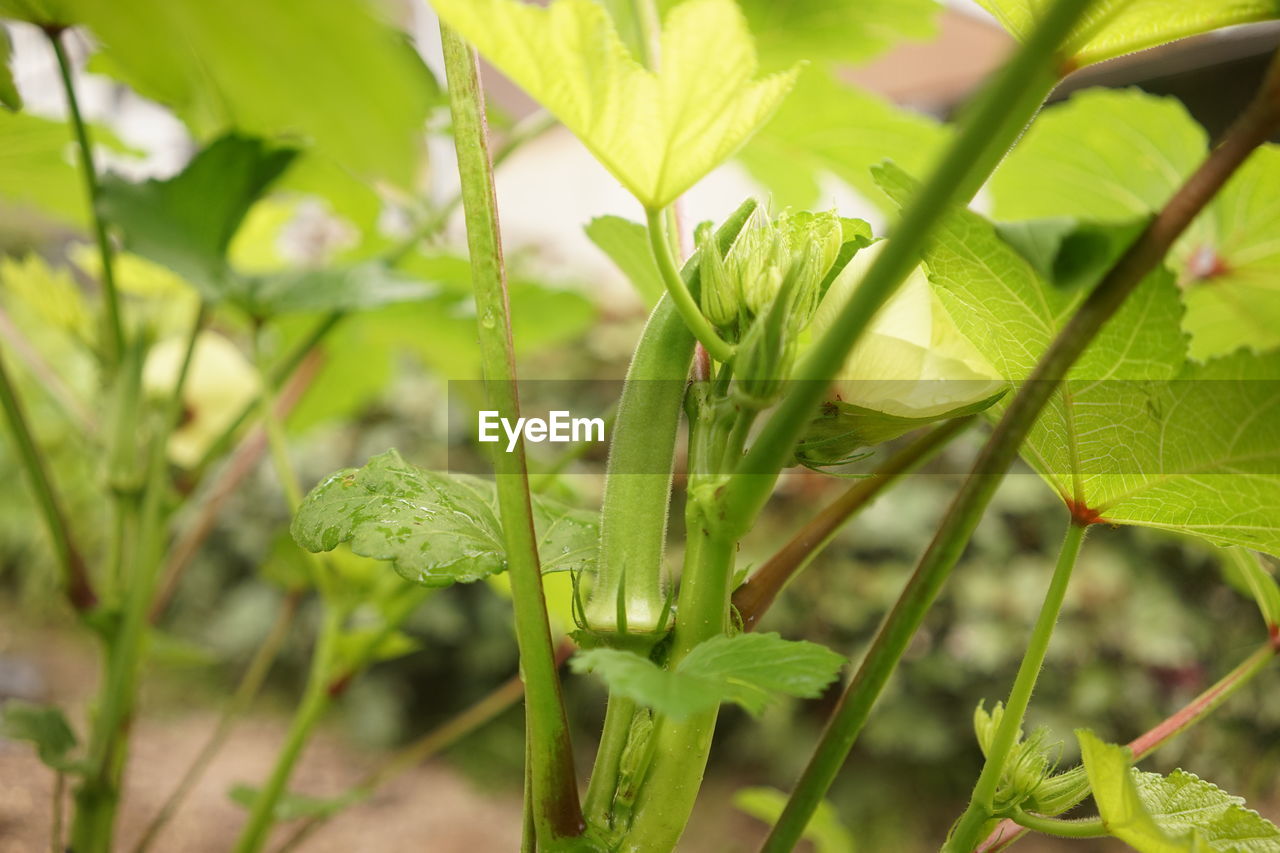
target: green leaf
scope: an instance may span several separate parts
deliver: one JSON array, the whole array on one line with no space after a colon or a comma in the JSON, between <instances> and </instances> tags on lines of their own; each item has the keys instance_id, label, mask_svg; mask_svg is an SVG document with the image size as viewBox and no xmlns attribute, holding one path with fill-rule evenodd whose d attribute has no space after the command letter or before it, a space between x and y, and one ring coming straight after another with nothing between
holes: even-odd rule
<instances>
[{"instance_id":1,"label":"green leaf","mask_svg":"<svg viewBox=\"0 0 1280 853\"><path fill-rule=\"evenodd\" d=\"M1131 753L1123 747L1106 744L1086 729L1076 732L1093 793L1107 832L1142 853L1210 853L1214 851L1261 853L1280 850L1280 829L1245 806L1243 799L1231 795L1189 773L1178 770L1167 776L1133 770Z\"/></svg>"},{"instance_id":2,"label":"green leaf","mask_svg":"<svg viewBox=\"0 0 1280 853\"><path fill-rule=\"evenodd\" d=\"M871 167L881 162L889 151L901 166L914 174L925 173L948 136L948 130L934 120L899 108L871 94L846 85L825 69L809 69L801 76L795 88L772 119L746 146L739 157L752 175L770 190L778 207L809 208L821 202L820 179L830 174L853 187L874 204L884 201L871 177Z\"/></svg>"},{"instance_id":3,"label":"green leaf","mask_svg":"<svg viewBox=\"0 0 1280 853\"><path fill-rule=\"evenodd\" d=\"M345 631L337 637L334 646L333 669L338 672L346 671L357 663L370 664L394 659L412 654L423 648L423 643L418 639L398 630L393 631L378 642L375 648L368 648L382 632L381 627L364 627Z\"/></svg>"},{"instance_id":4,"label":"green leaf","mask_svg":"<svg viewBox=\"0 0 1280 853\"><path fill-rule=\"evenodd\" d=\"M382 177L404 188L412 185L422 158L424 122L431 107L441 102L438 86L403 32L387 25L376 4L363 0L272 0L219 0L215 2L174 3L169 0L119 0L85 4L84 17L101 44L102 53L92 59L90 69L117 77L144 96L173 109L202 140L235 130L249 135L289 139L322 153L363 178Z\"/></svg>"},{"instance_id":5,"label":"green leaf","mask_svg":"<svg viewBox=\"0 0 1280 853\"><path fill-rule=\"evenodd\" d=\"M733 0L688 0L669 12L662 25L660 71L649 72L630 55L604 8L594 0L556 0L547 9L513 0L432 0L441 18L477 47L481 53L575 133L609 171L649 209L663 208L732 154L767 120L795 81L795 70L754 82L756 55L743 15Z\"/></svg>"},{"instance_id":6,"label":"green leaf","mask_svg":"<svg viewBox=\"0 0 1280 853\"><path fill-rule=\"evenodd\" d=\"M332 267L320 269L302 269L266 275L241 277L235 281L229 297L251 316L265 318L290 313L296 313L367 310L393 304L424 300L436 295L440 288L397 271L378 261L370 261L347 267Z\"/></svg>"},{"instance_id":7,"label":"green leaf","mask_svg":"<svg viewBox=\"0 0 1280 853\"><path fill-rule=\"evenodd\" d=\"M88 210L82 177L74 157L69 157L70 132L65 122L46 119L28 114L0 110L0 138L5 139L0 151L0 200L45 213L60 221L81 224L88 221ZM91 124L89 131L96 145L119 151L124 149L112 134Z\"/></svg>"},{"instance_id":8,"label":"green leaf","mask_svg":"<svg viewBox=\"0 0 1280 853\"><path fill-rule=\"evenodd\" d=\"M1259 556L1242 547L1231 547L1222 549L1222 568L1231 583L1254 599L1268 627L1274 631L1280 624L1280 585L1272 574L1263 564Z\"/></svg>"},{"instance_id":9,"label":"green leaf","mask_svg":"<svg viewBox=\"0 0 1280 853\"><path fill-rule=\"evenodd\" d=\"M368 795L365 790L357 788L338 796L332 797L318 797L289 792L282 793L273 810L274 820L278 822L317 817L330 817L363 800ZM236 804L246 809L252 809L260 792L260 788L242 784L236 784L228 792L229 798Z\"/></svg>"},{"instance_id":10,"label":"green leaf","mask_svg":"<svg viewBox=\"0 0 1280 853\"><path fill-rule=\"evenodd\" d=\"M286 169L297 154L293 149L274 148L261 140L229 134L201 150L180 174L164 181L150 180L135 185L112 175L103 180L100 206L105 216L124 231L127 248L173 270L197 287L207 298L216 299L226 294L231 274L226 257L229 245L250 207Z\"/></svg>"},{"instance_id":11,"label":"green leaf","mask_svg":"<svg viewBox=\"0 0 1280 853\"><path fill-rule=\"evenodd\" d=\"M27 22L40 26L70 26L81 21L82 7L86 4L81 0L0 0L0 17Z\"/></svg>"},{"instance_id":12,"label":"green leaf","mask_svg":"<svg viewBox=\"0 0 1280 853\"><path fill-rule=\"evenodd\" d=\"M1047 109L995 175L990 186L996 214L1001 218L1028 219L1065 216L1100 222L1126 222L1158 211L1209 151L1206 134L1177 101L1132 91L1094 91L1079 93L1064 104ZM1268 145L1254 153L1176 245L1168 261L1176 270L1187 311L1182 325L1191 335L1190 356L1202 360L1246 347L1262 350L1280 347L1280 244L1271 239L1280 223L1280 148Z\"/></svg>"},{"instance_id":13,"label":"green leaf","mask_svg":"<svg viewBox=\"0 0 1280 853\"><path fill-rule=\"evenodd\" d=\"M15 112L22 109L23 103L21 95L17 90L12 71L12 42L7 29L0 28L0 103L6 108Z\"/></svg>"},{"instance_id":14,"label":"green leaf","mask_svg":"<svg viewBox=\"0 0 1280 853\"><path fill-rule=\"evenodd\" d=\"M1187 361L1177 289L1168 273L1159 269L1145 280L1079 359L1025 441L1021 454L1078 514L1108 522L1180 530L1219 544L1243 545L1271 553L1280 552L1280 398L1275 392L1280 377L1280 353L1257 355L1245 352L1204 364ZM925 259L931 280L959 328L1004 377L1015 382L1025 379L1086 292L1063 289L1044 283L1029 264L978 215L958 208L944 220ZM889 193L900 200L910 196L913 184L900 171L886 168L879 173Z\"/></svg>"},{"instance_id":15,"label":"green leaf","mask_svg":"<svg viewBox=\"0 0 1280 853\"><path fill-rule=\"evenodd\" d=\"M989 185L996 217L1005 220L1069 217L1098 222L1127 222L1159 210L1204 158L1208 143L1207 135L1175 98L1150 96L1136 89L1114 90L1092 89L1079 92L1063 103L1045 109L994 175Z\"/></svg>"},{"instance_id":16,"label":"green leaf","mask_svg":"<svg viewBox=\"0 0 1280 853\"><path fill-rule=\"evenodd\" d=\"M852 833L843 826L835 809L827 799L818 804L801 838L811 842L815 853L852 853L856 849ZM788 795L773 788L758 787L741 789L734 793L733 803L736 808L771 826L777 822L788 800Z\"/></svg>"},{"instance_id":17,"label":"green leaf","mask_svg":"<svg viewBox=\"0 0 1280 853\"><path fill-rule=\"evenodd\" d=\"M998 234L1024 257L1042 279L1064 289L1094 285L1133 242L1147 224L1144 218L1125 224L1109 224L1081 221L1071 217L1050 218L995 225Z\"/></svg>"},{"instance_id":18,"label":"green leaf","mask_svg":"<svg viewBox=\"0 0 1280 853\"><path fill-rule=\"evenodd\" d=\"M587 235L613 262L631 282L648 306L653 306L665 292L665 286L650 247L646 227L618 216L603 216L592 220L585 229Z\"/></svg>"},{"instance_id":19,"label":"green leaf","mask_svg":"<svg viewBox=\"0 0 1280 853\"><path fill-rule=\"evenodd\" d=\"M1202 359L1246 347L1262 350L1280 347L1280 242L1274 238L1280 229L1280 146L1268 145L1256 151L1231 179L1175 252L1188 313L1183 326L1192 334L1191 356Z\"/></svg>"},{"instance_id":20,"label":"green leaf","mask_svg":"<svg viewBox=\"0 0 1280 853\"><path fill-rule=\"evenodd\" d=\"M845 658L822 646L804 641L786 641L776 634L718 635L698 645L672 670L663 670L646 657L619 649L601 648L581 652L571 659L571 667L578 673L595 672L611 689L661 713L680 719L713 708L723 702L735 702L756 716L778 694L814 699L835 678Z\"/></svg>"},{"instance_id":21,"label":"green leaf","mask_svg":"<svg viewBox=\"0 0 1280 853\"><path fill-rule=\"evenodd\" d=\"M739 0L756 40L762 63L769 67L784 67L800 61L856 63L866 61L902 39L922 40L933 36L937 29L935 18L942 6L935 0Z\"/></svg>"},{"instance_id":22,"label":"green leaf","mask_svg":"<svg viewBox=\"0 0 1280 853\"><path fill-rule=\"evenodd\" d=\"M1093 4L1064 42L1061 51L1069 68L1076 68L1212 30L1240 24L1273 19L1280 16L1280 4L1273 0L1181 0L1172 4L1164 0L1100 0ZM1048 0L976 0L986 9L1012 34L1021 40L1029 35L1036 21L1048 6Z\"/></svg>"},{"instance_id":23,"label":"green leaf","mask_svg":"<svg viewBox=\"0 0 1280 853\"><path fill-rule=\"evenodd\" d=\"M70 769L68 755L77 745L76 736L61 711L55 708L37 705L20 700L12 699L4 703L0 710L0 736L11 739L31 741L35 746L40 760L49 767L61 772Z\"/></svg>"},{"instance_id":24,"label":"green leaf","mask_svg":"<svg viewBox=\"0 0 1280 853\"><path fill-rule=\"evenodd\" d=\"M493 483L479 478L430 472L408 464L393 449L373 458L361 469L344 469L327 478L308 494L293 521L291 531L299 545L312 552L329 551L347 541L355 554L391 562L405 579L431 587L473 581L506 569L506 554ZM533 507L543 571L587 567L598 547L596 514L568 508L550 499L534 496Z\"/></svg>"}]
</instances>

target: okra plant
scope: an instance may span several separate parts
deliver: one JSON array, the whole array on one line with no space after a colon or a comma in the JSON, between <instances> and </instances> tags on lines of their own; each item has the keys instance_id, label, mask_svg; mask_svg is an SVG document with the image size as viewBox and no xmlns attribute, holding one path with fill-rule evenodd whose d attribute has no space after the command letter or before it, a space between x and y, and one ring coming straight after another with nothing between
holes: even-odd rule
<instances>
[{"instance_id":1,"label":"okra plant","mask_svg":"<svg viewBox=\"0 0 1280 853\"><path fill-rule=\"evenodd\" d=\"M55 819L53 847L83 853L117 850L116 824L140 679L168 597L226 494L268 448L301 553L271 575L282 588L279 616L193 765L133 848L150 850L259 688L303 601L319 603L309 674L272 771L233 793L247 813L231 850L264 851L278 821L305 817L277 849L293 849L403 766L395 760L340 797L321 800L289 792L295 765L323 716L368 666L414 648L401 627L435 589L505 576L513 608L521 676L406 755L418 760L523 696L526 733L523 850L659 853L675 850L696 805L722 704L759 714L775 698L841 694L802 774L756 803L773 824L760 849L780 853L814 837L833 847L828 792L880 698L1010 467L1019 457L1062 499L1062 544L1013 684L971 713L982 756L968 804L937 844L946 853L1005 850L1029 832L1076 840L1110 836L1143 853L1280 850L1280 828L1186 769L1162 776L1134 765L1228 700L1280 655L1280 592L1265 555L1280 556L1280 166L1280 61L1224 136L1211 142L1176 102L1132 91L1087 90L1041 110L1058 83L1084 66L1191 35L1280 16L1271 0L980 0L1018 45L948 126L930 123L844 86L838 66L929 30L934 2L710 0L436 0L445 75L440 86L397 30L358 1L246 0L167 4L154 0L0 0L0 14L43 35L60 68L85 202L17 184L25 202L60 212L93 237L76 270L98 284L95 300L39 258L4 262L5 309L57 340L62 377L8 332L0 381L7 425L56 557L68 602L103 645L103 682L83 739L56 709L6 704L5 732L28 739L75 795L68 834ZM303 492L286 431L290 407L345 380L321 363L324 342L368 313L405 305L403 336L474 336L484 400L469 401L505 424L520 423L521 389L515 366L529 290L508 279L494 174L508 154L555 122L567 127L635 200L637 220L599 218L587 232L655 303L636 344L612 421L599 508L541 490L518 434L490 444L491 478L424 468L391 447ZM1128 524L1200 539L1259 606L1258 647L1208 691L1126 746L1106 743L1078 721L1079 766L1063 766L1061 741L1025 721L1085 541ZM862 657L756 629L771 603L851 517L960 434L986 429L982 448ZM131 181L102 167L100 144L125 152L80 113L69 45L80 31L93 35L96 68L173 110L201 143L185 167L170 178ZM356 244L301 262L261 257L249 239L293 192L352 203L368 215ZM791 468L839 474L869 456L880 461L758 568L742 564L738 548ZM103 536L85 530L60 484L69 465L29 416L34 395L96 464ZM716 222L689 223L680 197L733 157L769 190ZM608 691L602 732L587 776L563 700L561 662L570 676L598 679ZM455 149L458 195L422 202L409 190L425 121ZM481 57L517 84L545 111L519 125L488 114L478 67ZM882 208L887 228L815 204L820 174L832 173ZM430 246L461 207L467 258ZM372 222L392 200L411 225L394 240ZM3 116L13 139L47 133L43 118ZM566 588L573 622L564 640L547 602ZM20 92L2 74L0 102L21 110ZM339 119L312 108L312 93L344 106Z\"/></svg>"}]
</instances>

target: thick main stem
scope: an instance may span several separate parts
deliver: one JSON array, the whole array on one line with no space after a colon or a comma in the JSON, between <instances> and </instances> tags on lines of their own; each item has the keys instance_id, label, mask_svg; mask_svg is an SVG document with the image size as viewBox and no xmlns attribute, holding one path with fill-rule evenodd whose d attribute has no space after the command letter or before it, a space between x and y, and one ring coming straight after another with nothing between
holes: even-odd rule
<instances>
[{"instance_id":1,"label":"thick main stem","mask_svg":"<svg viewBox=\"0 0 1280 853\"><path fill-rule=\"evenodd\" d=\"M994 815L994 799L1010 753L1020 737L1027 708L1046 656L1052 634L1065 599L1066 592L1087 527L1072 520L1070 524L1047 592L998 726L989 748L985 764L973 791L969 805L957 823L944 849L948 853L967 853L973 849L985 823Z\"/></svg>"},{"instance_id":2,"label":"thick main stem","mask_svg":"<svg viewBox=\"0 0 1280 853\"><path fill-rule=\"evenodd\" d=\"M120 303L114 270L114 254L106 229L106 224L98 210L99 186L91 140L80 110L73 79L72 66L62 39L65 28L51 27L44 30L56 57L70 118L79 152L89 211L101 260L103 296L106 330L104 354L107 365L113 369L118 364L124 349L124 337Z\"/></svg>"},{"instance_id":3,"label":"thick main stem","mask_svg":"<svg viewBox=\"0 0 1280 853\"><path fill-rule=\"evenodd\" d=\"M496 488L511 581L518 647L526 686L526 710L530 740L530 776L538 841L550 846L558 839L580 836L584 826L578 794L571 743L545 603L530 500L523 442L512 453L494 452ZM476 302L483 372L490 405L512 423L518 416L519 406L504 266L488 144L484 102L474 50L446 25L441 30Z\"/></svg>"},{"instance_id":4,"label":"thick main stem","mask_svg":"<svg viewBox=\"0 0 1280 853\"><path fill-rule=\"evenodd\" d=\"M1170 247L1249 155L1280 127L1280 63L1273 63L1262 91L1226 137L1088 296L1022 386L997 425L899 599L887 617L845 693L777 825L763 849L767 853L783 853L794 846L854 744L874 704L959 557L1025 437L1075 361L1143 279L1160 263Z\"/></svg>"}]
</instances>

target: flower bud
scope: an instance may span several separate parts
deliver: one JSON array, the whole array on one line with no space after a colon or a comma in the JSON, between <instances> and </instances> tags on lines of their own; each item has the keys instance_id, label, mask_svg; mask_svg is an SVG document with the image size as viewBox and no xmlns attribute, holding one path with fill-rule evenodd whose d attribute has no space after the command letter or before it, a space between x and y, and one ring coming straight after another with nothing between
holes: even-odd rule
<instances>
[{"instance_id":1,"label":"flower bud","mask_svg":"<svg viewBox=\"0 0 1280 853\"><path fill-rule=\"evenodd\" d=\"M741 307L741 300L738 283L731 277L714 238L713 230L710 223L702 223L695 232L699 256L699 269L701 285L701 305L704 315L715 325L722 328L732 327L738 318Z\"/></svg>"}]
</instances>

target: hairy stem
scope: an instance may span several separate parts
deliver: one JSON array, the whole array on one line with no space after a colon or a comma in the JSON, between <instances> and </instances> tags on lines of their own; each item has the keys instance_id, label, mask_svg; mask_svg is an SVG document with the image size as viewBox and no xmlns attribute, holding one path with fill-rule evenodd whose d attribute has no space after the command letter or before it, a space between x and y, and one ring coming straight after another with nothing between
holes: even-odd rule
<instances>
[{"instance_id":1,"label":"hairy stem","mask_svg":"<svg viewBox=\"0 0 1280 853\"><path fill-rule=\"evenodd\" d=\"M91 140L80 110L72 74L72 66L63 42L64 27L51 27L43 29L56 57L71 122L79 152L89 211L101 260L102 272L103 301L105 310L105 336L104 357L109 368L113 369L118 364L124 349L124 335L119 296L114 271L114 253L107 233L106 224L98 210L99 186Z\"/></svg>"},{"instance_id":2,"label":"hairy stem","mask_svg":"<svg viewBox=\"0 0 1280 853\"><path fill-rule=\"evenodd\" d=\"M894 454L871 475L858 481L814 517L779 550L734 591L731 604L737 609L745 630L754 630L784 587L832 542L841 527L899 479L930 458L977 421L976 415L951 420L935 428Z\"/></svg>"},{"instance_id":3,"label":"hairy stem","mask_svg":"<svg viewBox=\"0 0 1280 853\"><path fill-rule=\"evenodd\" d=\"M1268 640L1229 673L1186 705L1146 732L1129 742L1128 747L1136 761L1143 759L1187 729L1207 718L1230 697L1246 685L1260 672L1271 664L1280 652L1280 646ZM995 853L1006 849L1028 832L1011 819L1000 823L977 848L978 853ZM1076 802L1082 801L1089 795L1085 792Z\"/></svg>"},{"instance_id":4,"label":"hairy stem","mask_svg":"<svg viewBox=\"0 0 1280 853\"><path fill-rule=\"evenodd\" d=\"M494 452L497 493L512 587L517 639L526 683L533 817L539 841L551 846L559 839L580 836L584 825L579 801L571 744L544 597L530 499L523 442L512 453ZM474 51L446 25L441 28L477 310L482 364L490 405L508 420L518 418L519 406L505 275L487 135L484 100Z\"/></svg>"},{"instance_id":5,"label":"hairy stem","mask_svg":"<svg viewBox=\"0 0 1280 853\"><path fill-rule=\"evenodd\" d=\"M59 497L44 459L36 443L13 382L8 373L0 352L0 400L17 453L34 495L62 572L66 595L73 608L81 612L89 611L97 605L97 597L93 590L85 560L75 542Z\"/></svg>"},{"instance_id":6,"label":"hairy stem","mask_svg":"<svg viewBox=\"0 0 1280 853\"><path fill-rule=\"evenodd\" d=\"M1159 264L1171 246L1253 150L1280 127L1280 64L1273 64L1261 94L1213 152L1093 290L1057 337L1001 418L895 606L891 610L841 700L811 760L764 849L768 853L779 853L792 849L850 751L873 706L965 546L1024 438L1072 365L1146 275Z\"/></svg>"},{"instance_id":7,"label":"hairy stem","mask_svg":"<svg viewBox=\"0 0 1280 853\"><path fill-rule=\"evenodd\" d=\"M1091 818L1072 820L1049 818L1030 814L1019 809L1013 819L1017 824L1027 829L1049 835L1064 838L1096 838L1105 837L1109 834L1101 818Z\"/></svg>"},{"instance_id":8,"label":"hairy stem","mask_svg":"<svg viewBox=\"0 0 1280 853\"><path fill-rule=\"evenodd\" d=\"M985 824L994 814L994 799L1010 753L1018 741L1029 702L1043 664L1087 527L1073 520L1069 525L1049 587L995 734L990 745L984 766L974 788L969 805L957 823L944 849L948 853L967 853L973 849Z\"/></svg>"}]
</instances>

